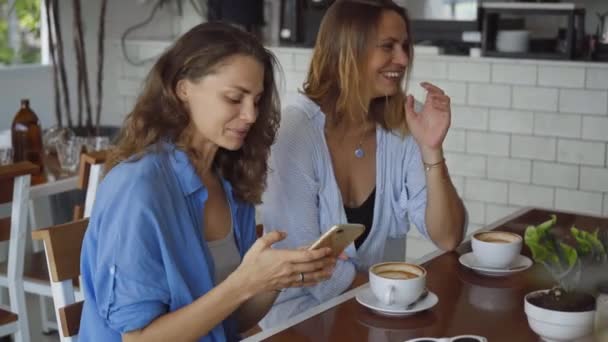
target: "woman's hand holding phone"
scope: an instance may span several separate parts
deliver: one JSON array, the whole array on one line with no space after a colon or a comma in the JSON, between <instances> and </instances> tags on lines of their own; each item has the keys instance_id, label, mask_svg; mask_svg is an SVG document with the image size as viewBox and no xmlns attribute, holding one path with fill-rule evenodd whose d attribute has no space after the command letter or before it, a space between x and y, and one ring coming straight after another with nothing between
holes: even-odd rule
<instances>
[{"instance_id":1,"label":"woman's hand holding phone","mask_svg":"<svg viewBox=\"0 0 608 342\"><path fill-rule=\"evenodd\" d=\"M282 240L287 236L284 232L273 231L264 235L258 239L245 255L240 265L231 276L239 277L244 287L250 291L252 296L261 292L293 287L311 286L331 277L336 261L331 248L324 247L313 250L308 249L302 250L273 249L272 245Z\"/></svg>"}]
</instances>

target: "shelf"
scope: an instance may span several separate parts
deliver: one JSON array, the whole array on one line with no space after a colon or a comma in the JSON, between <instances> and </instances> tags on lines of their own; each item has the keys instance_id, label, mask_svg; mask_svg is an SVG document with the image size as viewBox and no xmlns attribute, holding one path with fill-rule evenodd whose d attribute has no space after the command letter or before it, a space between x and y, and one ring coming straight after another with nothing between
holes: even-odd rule
<instances>
[{"instance_id":1,"label":"shelf","mask_svg":"<svg viewBox=\"0 0 608 342\"><path fill-rule=\"evenodd\" d=\"M535 52L515 53L504 52L492 51L486 51L481 54L485 57L495 57L512 58L535 59L544 59L565 60L569 60L568 56L563 53L548 53L550 52L544 53Z\"/></svg>"},{"instance_id":2,"label":"shelf","mask_svg":"<svg viewBox=\"0 0 608 342\"><path fill-rule=\"evenodd\" d=\"M571 3L528 3L496 2L491 3L483 3L481 7L485 9L511 9L534 10L571 10L578 9L584 7Z\"/></svg>"}]
</instances>

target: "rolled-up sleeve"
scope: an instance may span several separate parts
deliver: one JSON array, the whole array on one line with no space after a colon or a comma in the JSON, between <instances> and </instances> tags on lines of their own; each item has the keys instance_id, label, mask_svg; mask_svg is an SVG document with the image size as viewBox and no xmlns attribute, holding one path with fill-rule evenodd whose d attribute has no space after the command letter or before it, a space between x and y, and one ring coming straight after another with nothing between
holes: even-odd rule
<instances>
[{"instance_id":1,"label":"rolled-up sleeve","mask_svg":"<svg viewBox=\"0 0 608 342\"><path fill-rule=\"evenodd\" d=\"M408 147L405 169L404 190L399 201L403 211L407 213L411 223L413 223L424 237L429 238L425 220L427 199L427 191L425 173L420 151L419 147L414 140L412 136L405 138L410 140Z\"/></svg>"},{"instance_id":2,"label":"rolled-up sleeve","mask_svg":"<svg viewBox=\"0 0 608 342\"><path fill-rule=\"evenodd\" d=\"M123 333L144 328L155 319L168 311L170 296L163 259L162 242L162 213L151 189L140 182L135 182L132 188L123 192L124 195L118 197L104 210L105 214L100 217L92 217L93 221L100 225L96 263L97 272L93 276L94 292L99 315L103 318L111 329Z\"/></svg>"}]
</instances>

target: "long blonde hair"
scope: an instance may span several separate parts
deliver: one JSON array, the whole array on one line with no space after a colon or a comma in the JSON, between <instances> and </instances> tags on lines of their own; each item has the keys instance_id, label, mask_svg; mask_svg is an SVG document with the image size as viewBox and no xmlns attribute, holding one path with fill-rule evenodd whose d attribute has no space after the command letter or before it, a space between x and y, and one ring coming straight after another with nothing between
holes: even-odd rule
<instances>
[{"instance_id":1,"label":"long blonde hair","mask_svg":"<svg viewBox=\"0 0 608 342\"><path fill-rule=\"evenodd\" d=\"M303 93L322 107L330 122L338 123L348 114L355 122L362 119L357 114L364 113L386 130L397 130L404 134L408 131L404 112L405 94L401 92L391 96L373 99L368 105L365 101L368 97L368 80L364 79L370 46L374 46L377 28L383 11L393 11L400 15L405 22L410 39L407 47L408 61L406 76L407 82L413 59L413 49L409 19L406 10L390 0L342 0L334 3L327 11L321 24L314 49L310 68L303 87Z\"/></svg>"}]
</instances>

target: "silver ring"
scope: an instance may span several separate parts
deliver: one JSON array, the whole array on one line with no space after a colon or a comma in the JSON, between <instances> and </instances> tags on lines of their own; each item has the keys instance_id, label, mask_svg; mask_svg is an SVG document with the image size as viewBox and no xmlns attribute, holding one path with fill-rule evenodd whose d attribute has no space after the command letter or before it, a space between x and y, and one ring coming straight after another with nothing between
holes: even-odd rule
<instances>
[{"instance_id":1,"label":"silver ring","mask_svg":"<svg viewBox=\"0 0 608 342\"><path fill-rule=\"evenodd\" d=\"M304 275L302 271L300 274L300 280L303 284L304 280Z\"/></svg>"}]
</instances>

